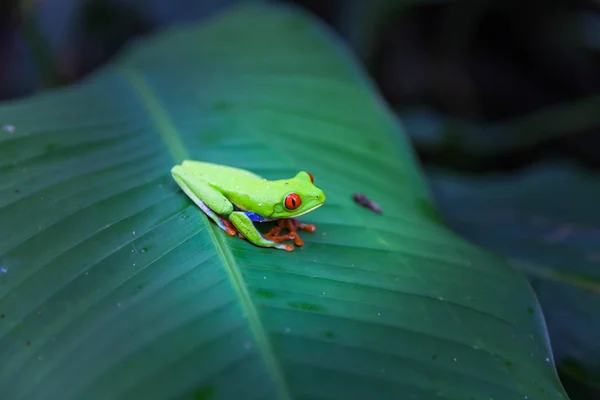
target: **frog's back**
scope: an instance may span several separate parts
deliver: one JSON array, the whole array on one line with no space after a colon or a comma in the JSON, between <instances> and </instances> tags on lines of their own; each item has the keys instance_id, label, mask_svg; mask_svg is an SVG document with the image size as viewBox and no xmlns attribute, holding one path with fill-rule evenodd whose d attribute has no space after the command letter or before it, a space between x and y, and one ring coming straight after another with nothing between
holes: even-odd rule
<instances>
[{"instance_id":1,"label":"frog's back","mask_svg":"<svg viewBox=\"0 0 600 400\"><path fill-rule=\"evenodd\" d=\"M194 174L208 182L212 185L227 190L239 189L239 186L244 186L248 184L254 184L253 180L263 180L263 177L246 170L229 166L198 161L186 160L182 164L182 165L194 171Z\"/></svg>"}]
</instances>

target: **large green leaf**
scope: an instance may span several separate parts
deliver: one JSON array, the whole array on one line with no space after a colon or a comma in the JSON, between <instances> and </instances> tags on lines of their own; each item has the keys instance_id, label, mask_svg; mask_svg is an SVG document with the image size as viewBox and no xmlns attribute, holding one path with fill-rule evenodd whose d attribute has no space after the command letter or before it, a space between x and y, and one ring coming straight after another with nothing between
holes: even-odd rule
<instances>
[{"instance_id":1,"label":"large green leaf","mask_svg":"<svg viewBox=\"0 0 600 400\"><path fill-rule=\"evenodd\" d=\"M525 278L500 259L459 239L441 224L410 149L390 113L345 48L325 28L295 9L241 4L199 27L182 27L148 39L81 84L0 107L0 125L12 125L0 137L1 232L0 319L0 385L3 399L339 398L566 399L556 374L540 308ZM301 219L318 225L317 233L303 235L307 245L291 253L257 247L219 231L186 197L170 177L170 167L186 157L245 167L272 179L289 176L301 169L309 170L329 197L325 206ZM381 204L383 216L353 204L352 192L362 192Z\"/></svg>"},{"instance_id":2,"label":"large green leaf","mask_svg":"<svg viewBox=\"0 0 600 400\"><path fill-rule=\"evenodd\" d=\"M599 175L565 164L547 164L537 166L518 174L499 174L495 176L469 177L431 169L430 176L437 198L446 221L459 232L481 245L511 257L515 265L527 274L542 304L559 371L600 390L600 268L600 214L597 209L600 202L600 186Z\"/></svg>"}]
</instances>

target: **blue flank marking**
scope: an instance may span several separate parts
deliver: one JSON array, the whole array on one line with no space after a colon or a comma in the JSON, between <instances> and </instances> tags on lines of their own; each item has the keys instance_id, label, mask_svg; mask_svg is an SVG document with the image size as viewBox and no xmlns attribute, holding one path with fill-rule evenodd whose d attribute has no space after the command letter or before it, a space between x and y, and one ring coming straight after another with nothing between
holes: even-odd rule
<instances>
[{"instance_id":1,"label":"blue flank marking","mask_svg":"<svg viewBox=\"0 0 600 400\"><path fill-rule=\"evenodd\" d=\"M249 219L254 222L266 222L274 220L271 218L263 217L253 212L244 211L237 206L238 205L233 204L235 212L236 211L240 211L244 212Z\"/></svg>"},{"instance_id":2,"label":"blue flank marking","mask_svg":"<svg viewBox=\"0 0 600 400\"><path fill-rule=\"evenodd\" d=\"M264 222L272 220L269 218L263 217L253 212L244 212L249 218L251 221L256 222Z\"/></svg>"}]
</instances>

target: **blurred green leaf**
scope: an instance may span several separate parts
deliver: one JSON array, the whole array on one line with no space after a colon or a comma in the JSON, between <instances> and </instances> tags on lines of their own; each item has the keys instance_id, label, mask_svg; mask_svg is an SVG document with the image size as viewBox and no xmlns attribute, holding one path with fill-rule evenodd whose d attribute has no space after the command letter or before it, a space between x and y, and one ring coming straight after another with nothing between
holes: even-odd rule
<instances>
[{"instance_id":1,"label":"blurred green leaf","mask_svg":"<svg viewBox=\"0 0 600 400\"><path fill-rule=\"evenodd\" d=\"M416 0L385 0L359 1L349 1L341 0L337 24L338 24L341 32L356 53L368 64L373 55L374 47L377 42L376 38L380 32L382 26L389 22L390 16L414 4Z\"/></svg>"},{"instance_id":2,"label":"blurred green leaf","mask_svg":"<svg viewBox=\"0 0 600 400\"><path fill-rule=\"evenodd\" d=\"M500 175L489 177L472 178L432 169L429 175L445 220L458 232L478 244L512 258L512 264L528 275L542 305L559 370L600 389L600 346L598 340L600 333L600 215L598 209L600 202L600 176L568 165L560 164L542 164L521 175Z\"/></svg>"},{"instance_id":3,"label":"blurred green leaf","mask_svg":"<svg viewBox=\"0 0 600 400\"><path fill-rule=\"evenodd\" d=\"M410 148L392 116L348 51L327 29L294 8L242 4L204 24L168 30L129 49L113 63L77 85L0 106L0 125L11 125L0 136L0 382L3 399L38 399L291 398L386 399L409 398L566 399L555 370L540 308L525 278L502 260L461 240L441 224ZM301 219L318 224L317 233L304 235L305 246L291 253L257 247L221 232L177 187L168 170L186 157L248 168L269 178L287 177L302 169L310 171L329 197L325 206ZM384 208L381 216L353 203L354 192L364 193Z\"/></svg>"},{"instance_id":4,"label":"blurred green leaf","mask_svg":"<svg viewBox=\"0 0 600 400\"><path fill-rule=\"evenodd\" d=\"M38 15L39 11L37 5L33 1L26 0L20 2L18 11L22 29L23 37L28 47L28 53L35 71L35 79L39 90L50 89L59 86L62 79L61 74L54 59L50 45L47 39L40 28Z\"/></svg>"},{"instance_id":5,"label":"blurred green leaf","mask_svg":"<svg viewBox=\"0 0 600 400\"><path fill-rule=\"evenodd\" d=\"M495 123L475 123L460 118L448 117L442 114L426 108L416 108L400 110L398 114L407 128L408 133L416 145L428 150L460 152L464 157L488 157L535 147L555 139L572 135L600 126L600 114L596 113L600 105L600 94L575 101L550 107L526 116Z\"/></svg>"}]
</instances>

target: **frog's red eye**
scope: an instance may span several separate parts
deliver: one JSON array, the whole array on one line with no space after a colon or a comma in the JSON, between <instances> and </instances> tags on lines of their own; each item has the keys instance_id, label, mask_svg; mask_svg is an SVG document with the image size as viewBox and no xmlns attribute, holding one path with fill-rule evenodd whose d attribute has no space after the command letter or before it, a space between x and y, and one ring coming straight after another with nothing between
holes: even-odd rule
<instances>
[{"instance_id":1,"label":"frog's red eye","mask_svg":"<svg viewBox=\"0 0 600 400\"><path fill-rule=\"evenodd\" d=\"M309 177L311 181L311 183L314 183L314 179L312 175L313 174L311 174L307 172L306 172Z\"/></svg>"},{"instance_id":2,"label":"frog's red eye","mask_svg":"<svg viewBox=\"0 0 600 400\"><path fill-rule=\"evenodd\" d=\"M301 204L301 199L299 195L295 193L294 193L287 195L284 202L285 207L290 210L294 210L298 208Z\"/></svg>"}]
</instances>

